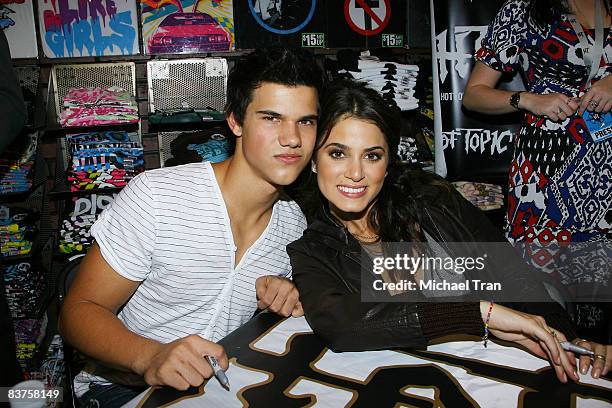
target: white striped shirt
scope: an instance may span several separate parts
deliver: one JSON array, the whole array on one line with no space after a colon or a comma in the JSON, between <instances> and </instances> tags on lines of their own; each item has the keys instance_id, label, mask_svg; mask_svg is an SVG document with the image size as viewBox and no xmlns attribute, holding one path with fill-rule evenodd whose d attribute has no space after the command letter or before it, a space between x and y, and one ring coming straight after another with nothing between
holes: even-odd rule
<instances>
[{"instance_id":1,"label":"white striped shirt","mask_svg":"<svg viewBox=\"0 0 612 408\"><path fill-rule=\"evenodd\" d=\"M151 170L139 175L127 185L93 225L91 232L100 248L102 256L116 272L127 279L142 282L118 316L128 329L143 336L165 343L194 333L216 342L247 321L256 310L255 280L263 275L291 276L290 261L285 249L287 244L301 237L307 221L294 201L276 201L268 227L243 256L239 264L235 267L235 246L227 210L211 164L205 162Z\"/></svg>"},{"instance_id":2,"label":"white striped shirt","mask_svg":"<svg viewBox=\"0 0 612 408\"><path fill-rule=\"evenodd\" d=\"M190 334L197 334L216 342L247 321L256 310L255 279L265 275L290 276L290 263L285 248L287 244L301 237L307 223L295 202L279 201L275 204L269 225L259 238L245 254L238 265L234 268L235 250L229 217L211 165L205 162L148 171L134 179L102 214L91 230L104 258L116 272L128 279L142 282L118 316L131 331L165 343Z\"/></svg>"}]
</instances>

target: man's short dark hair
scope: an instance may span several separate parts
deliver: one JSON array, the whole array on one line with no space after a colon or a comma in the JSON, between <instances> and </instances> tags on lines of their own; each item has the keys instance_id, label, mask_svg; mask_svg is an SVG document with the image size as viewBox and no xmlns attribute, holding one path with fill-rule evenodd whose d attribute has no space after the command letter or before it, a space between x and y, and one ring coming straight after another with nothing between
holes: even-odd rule
<instances>
[{"instance_id":1,"label":"man's short dark hair","mask_svg":"<svg viewBox=\"0 0 612 408\"><path fill-rule=\"evenodd\" d=\"M267 48L259 48L248 55L244 58L237 61L229 74L227 86L227 95L226 114L233 113L238 124L242 125L247 108L252 99L253 91L266 82L289 86L306 86L316 88L319 92L322 87L323 75L312 54L307 51L295 48L288 48L276 46Z\"/></svg>"}]
</instances>

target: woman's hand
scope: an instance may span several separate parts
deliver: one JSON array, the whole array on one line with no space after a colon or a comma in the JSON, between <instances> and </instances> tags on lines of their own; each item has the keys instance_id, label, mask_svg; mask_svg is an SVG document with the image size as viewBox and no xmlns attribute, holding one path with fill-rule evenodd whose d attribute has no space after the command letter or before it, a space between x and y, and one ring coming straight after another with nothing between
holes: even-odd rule
<instances>
[{"instance_id":1,"label":"woman's hand","mask_svg":"<svg viewBox=\"0 0 612 408\"><path fill-rule=\"evenodd\" d=\"M501 305L495 304L491 312L489 320L489 332L500 339L520 344L535 354L550 361L560 381L567 382L568 377L575 381L579 380L575 369L573 354L565 352L560 345L560 341L568 341L562 333L548 327L543 317L516 311ZM482 320L486 321L489 305L489 301L480 301Z\"/></svg>"},{"instance_id":2,"label":"woman's hand","mask_svg":"<svg viewBox=\"0 0 612 408\"><path fill-rule=\"evenodd\" d=\"M545 117L555 122L559 122L564 120L573 115L579 109L579 104L577 100L561 93L538 94L523 92L521 96L519 107L532 113L537 116Z\"/></svg>"},{"instance_id":3,"label":"woman's hand","mask_svg":"<svg viewBox=\"0 0 612 408\"><path fill-rule=\"evenodd\" d=\"M590 365L592 365L591 376L594 378L598 378L603 375L605 376L612 368L612 345L601 345L601 344L580 339L576 339L571 342L582 347L586 348L595 352L595 355L592 357L585 355L580 356L579 367L581 373L586 374Z\"/></svg>"},{"instance_id":4,"label":"woman's hand","mask_svg":"<svg viewBox=\"0 0 612 408\"><path fill-rule=\"evenodd\" d=\"M586 110L602 113L600 112L606 113L612 110L612 75L608 75L608 76L594 83L587 93L581 97L579 110L580 116Z\"/></svg>"}]
</instances>

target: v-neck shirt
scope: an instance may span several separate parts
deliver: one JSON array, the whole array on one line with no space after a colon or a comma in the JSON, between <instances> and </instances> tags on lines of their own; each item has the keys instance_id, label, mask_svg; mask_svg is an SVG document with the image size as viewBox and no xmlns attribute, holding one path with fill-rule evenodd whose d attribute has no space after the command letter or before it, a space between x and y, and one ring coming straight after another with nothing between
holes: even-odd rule
<instances>
[{"instance_id":1,"label":"v-neck shirt","mask_svg":"<svg viewBox=\"0 0 612 408\"><path fill-rule=\"evenodd\" d=\"M258 277L268 275L291 277L291 268L286 249L287 244L301 237L307 221L294 201L276 201L269 223L260 236L244 254L239 264L235 266L235 247L229 216L211 164L205 162L148 171L133 179L102 214L91 230L104 258L116 272L128 279L141 282L136 291L118 315L119 319L132 331L164 343L192 334L197 334L212 341L217 341L246 322L256 310L255 282Z\"/></svg>"}]
</instances>

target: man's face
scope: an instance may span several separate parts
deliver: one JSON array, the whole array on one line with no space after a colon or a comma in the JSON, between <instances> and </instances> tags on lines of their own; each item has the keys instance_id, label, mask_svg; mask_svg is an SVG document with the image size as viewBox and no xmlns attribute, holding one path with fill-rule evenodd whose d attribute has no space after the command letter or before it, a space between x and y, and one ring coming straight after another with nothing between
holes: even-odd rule
<instances>
[{"instance_id":1,"label":"man's face","mask_svg":"<svg viewBox=\"0 0 612 408\"><path fill-rule=\"evenodd\" d=\"M315 88L304 86L291 87L273 83L264 83L253 91L252 100L245 113L242 126L230 123L233 131L237 136L236 154L241 154L255 175L275 186L286 186L294 181L309 161L314 147L316 136L317 104L317 92Z\"/></svg>"}]
</instances>

